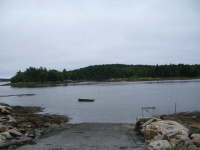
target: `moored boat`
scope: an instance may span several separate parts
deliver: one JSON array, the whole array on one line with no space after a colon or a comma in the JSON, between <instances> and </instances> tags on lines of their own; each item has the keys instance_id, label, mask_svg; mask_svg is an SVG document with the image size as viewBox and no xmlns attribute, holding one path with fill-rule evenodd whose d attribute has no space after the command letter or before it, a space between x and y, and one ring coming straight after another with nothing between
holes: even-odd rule
<instances>
[{"instance_id":1,"label":"moored boat","mask_svg":"<svg viewBox=\"0 0 200 150\"><path fill-rule=\"evenodd\" d=\"M92 102L96 99L83 98L79 98L78 101L87 102Z\"/></svg>"}]
</instances>

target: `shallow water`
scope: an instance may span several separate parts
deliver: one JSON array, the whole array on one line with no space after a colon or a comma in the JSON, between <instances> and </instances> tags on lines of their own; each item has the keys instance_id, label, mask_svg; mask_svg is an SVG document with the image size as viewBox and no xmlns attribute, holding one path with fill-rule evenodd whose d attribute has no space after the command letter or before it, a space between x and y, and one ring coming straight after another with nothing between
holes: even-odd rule
<instances>
[{"instance_id":1,"label":"shallow water","mask_svg":"<svg viewBox=\"0 0 200 150\"><path fill-rule=\"evenodd\" d=\"M135 119L142 114L142 107L156 107L156 111L148 110L150 112L144 111L144 116L148 116L150 115L174 113L175 109L175 102L177 105L177 112L200 110L200 79L194 80L187 80L165 81L154 81L132 82L90 82L74 83L55 85L25 86L27 87L0 86L0 95L29 94L37 94L33 96L24 96L0 97L0 101L6 102L11 105L32 106L41 106L45 108L44 113L67 115L72 118L72 123L92 122L123 123L135 123ZM78 98L94 98L95 102L78 102Z\"/></svg>"}]
</instances>

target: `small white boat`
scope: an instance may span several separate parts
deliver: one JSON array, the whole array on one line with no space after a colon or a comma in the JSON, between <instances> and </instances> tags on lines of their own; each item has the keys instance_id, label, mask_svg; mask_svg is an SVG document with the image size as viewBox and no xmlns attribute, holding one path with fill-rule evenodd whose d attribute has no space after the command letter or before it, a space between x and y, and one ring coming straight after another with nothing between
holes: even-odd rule
<instances>
[{"instance_id":1,"label":"small white boat","mask_svg":"<svg viewBox=\"0 0 200 150\"><path fill-rule=\"evenodd\" d=\"M92 102L96 99L83 98L79 98L78 101L83 102Z\"/></svg>"}]
</instances>

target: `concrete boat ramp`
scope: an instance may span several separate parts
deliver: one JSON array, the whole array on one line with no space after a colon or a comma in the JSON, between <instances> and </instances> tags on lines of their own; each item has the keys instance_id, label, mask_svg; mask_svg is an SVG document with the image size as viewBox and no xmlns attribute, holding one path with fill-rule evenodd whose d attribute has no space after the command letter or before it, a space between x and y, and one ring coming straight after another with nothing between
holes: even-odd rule
<instances>
[{"instance_id":1,"label":"concrete boat ramp","mask_svg":"<svg viewBox=\"0 0 200 150\"><path fill-rule=\"evenodd\" d=\"M69 129L63 131L55 135L46 138L40 139L36 141L36 144L32 145L25 145L18 148L17 150L72 150L147 150L147 146L141 138L135 134L134 129L134 124L130 124L108 123L83 123L75 126Z\"/></svg>"}]
</instances>

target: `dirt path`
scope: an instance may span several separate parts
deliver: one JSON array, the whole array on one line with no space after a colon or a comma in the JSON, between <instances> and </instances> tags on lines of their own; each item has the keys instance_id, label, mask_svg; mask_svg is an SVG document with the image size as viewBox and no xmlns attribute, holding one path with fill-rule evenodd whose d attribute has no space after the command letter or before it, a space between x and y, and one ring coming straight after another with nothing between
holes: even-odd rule
<instances>
[{"instance_id":1,"label":"dirt path","mask_svg":"<svg viewBox=\"0 0 200 150\"><path fill-rule=\"evenodd\" d=\"M21 147L20 147L16 150L71 150L133 150L131 149L138 150L145 150L147 146L138 135L137 137L134 131L134 125L132 124L125 124L97 123L83 123L78 125L77 125L72 128L63 131L53 136L52 136L36 141L37 144L33 145L25 145Z\"/></svg>"}]
</instances>

